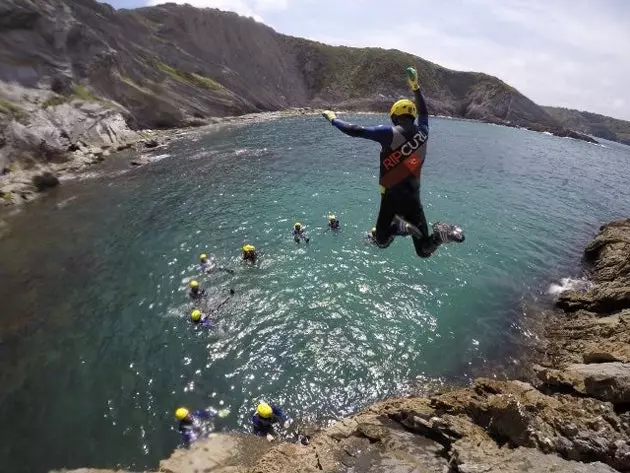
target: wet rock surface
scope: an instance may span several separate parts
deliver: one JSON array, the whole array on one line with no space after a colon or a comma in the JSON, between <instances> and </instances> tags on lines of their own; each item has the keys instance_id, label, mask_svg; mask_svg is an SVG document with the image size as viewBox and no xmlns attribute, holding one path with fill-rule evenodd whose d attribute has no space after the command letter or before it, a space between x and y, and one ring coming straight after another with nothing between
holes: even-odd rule
<instances>
[{"instance_id":1,"label":"wet rock surface","mask_svg":"<svg viewBox=\"0 0 630 473\"><path fill-rule=\"evenodd\" d=\"M569 312L581 310L589 311L601 315L611 314L630 307L630 218L613 222L603 226L597 236L587 247L584 254L585 261L590 264L588 274L595 284L586 294L574 291L567 291L560 296L557 302L558 307Z\"/></svg>"}]
</instances>

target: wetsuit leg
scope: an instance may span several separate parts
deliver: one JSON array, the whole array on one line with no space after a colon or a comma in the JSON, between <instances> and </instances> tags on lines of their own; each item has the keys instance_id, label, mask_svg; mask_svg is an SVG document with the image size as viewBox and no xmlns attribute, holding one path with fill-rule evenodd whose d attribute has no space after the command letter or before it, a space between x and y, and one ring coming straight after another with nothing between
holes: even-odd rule
<instances>
[{"instance_id":1,"label":"wetsuit leg","mask_svg":"<svg viewBox=\"0 0 630 473\"><path fill-rule=\"evenodd\" d=\"M393 241L395 236L392 221L395 215L400 212L397 201L385 193L381 198L381 203L379 213L377 219L376 226L375 243L381 248L387 248Z\"/></svg>"},{"instance_id":2,"label":"wetsuit leg","mask_svg":"<svg viewBox=\"0 0 630 473\"><path fill-rule=\"evenodd\" d=\"M424 238L418 238L413 235L413 241L416 253L419 257L424 258L430 257L432 253L436 250L439 245L429 232L425 215L421 204L419 198L410 198L405 204L402 209L402 217L409 223L417 227L425 236Z\"/></svg>"}]
</instances>

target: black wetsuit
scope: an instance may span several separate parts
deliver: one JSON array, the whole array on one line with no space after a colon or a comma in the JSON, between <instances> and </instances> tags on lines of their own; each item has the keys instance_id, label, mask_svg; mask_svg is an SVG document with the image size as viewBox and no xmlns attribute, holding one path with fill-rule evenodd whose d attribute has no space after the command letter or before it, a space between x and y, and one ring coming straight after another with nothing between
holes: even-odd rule
<instances>
[{"instance_id":1,"label":"black wetsuit","mask_svg":"<svg viewBox=\"0 0 630 473\"><path fill-rule=\"evenodd\" d=\"M429 131L427 107L421 92L418 90L414 92L418 114L417 121L402 120L400 125L364 127L347 123L338 119L331 120L333 125L349 136L364 138L379 142L382 147L380 158L380 179L381 203L376 225L375 241L382 248L389 246L396 235L397 226L392 224L396 214L423 232L424 238L413 237L416 253L421 257L429 257L439 245L429 231L420 198L420 181L421 171L425 158Z\"/></svg>"}]
</instances>

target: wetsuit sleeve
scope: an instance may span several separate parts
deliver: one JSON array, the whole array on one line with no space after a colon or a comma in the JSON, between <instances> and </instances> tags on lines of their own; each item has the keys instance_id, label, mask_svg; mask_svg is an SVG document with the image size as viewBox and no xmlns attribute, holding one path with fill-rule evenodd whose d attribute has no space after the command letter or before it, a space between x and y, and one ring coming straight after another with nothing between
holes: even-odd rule
<instances>
[{"instance_id":1,"label":"wetsuit sleeve","mask_svg":"<svg viewBox=\"0 0 630 473\"><path fill-rule=\"evenodd\" d=\"M204 410L197 410L199 411L194 411L193 414L194 416L203 419L209 419L213 417L215 417L216 413Z\"/></svg>"},{"instance_id":2,"label":"wetsuit sleeve","mask_svg":"<svg viewBox=\"0 0 630 473\"><path fill-rule=\"evenodd\" d=\"M195 433L190 429L182 429L180 431L182 442L186 447L190 447L191 444L195 441L196 437Z\"/></svg>"},{"instance_id":3,"label":"wetsuit sleeve","mask_svg":"<svg viewBox=\"0 0 630 473\"><path fill-rule=\"evenodd\" d=\"M265 436L266 434L265 430L258 420L258 416L254 415L251 419L254 434L258 436Z\"/></svg>"},{"instance_id":4,"label":"wetsuit sleeve","mask_svg":"<svg viewBox=\"0 0 630 473\"><path fill-rule=\"evenodd\" d=\"M418 115L417 122L419 127L423 128L426 134L428 134L428 127L429 129L428 118L429 116L427 106L422 93L418 88L414 93L416 105L418 111Z\"/></svg>"},{"instance_id":5,"label":"wetsuit sleeve","mask_svg":"<svg viewBox=\"0 0 630 473\"><path fill-rule=\"evenodd\" d=\"M281 409L278 407L274 405L272 405L272 408L274 416L278 417L282 422L285 422L287 420L287 416L285 412Z\"/></svg>"},{"instance_id":6,"label":"wetsuit sleeve","mask_svg":"<svg viewBox=\"0 0 630 473\"><path fill-rule=\"evenodd\" d=\"M365 127L349 123L336 118L331 121L333 125L348 136L368 139L379 142L382 146L388 146L391 142L393 133L391 126L379 126Z\"/></svg>"}]
</instances>

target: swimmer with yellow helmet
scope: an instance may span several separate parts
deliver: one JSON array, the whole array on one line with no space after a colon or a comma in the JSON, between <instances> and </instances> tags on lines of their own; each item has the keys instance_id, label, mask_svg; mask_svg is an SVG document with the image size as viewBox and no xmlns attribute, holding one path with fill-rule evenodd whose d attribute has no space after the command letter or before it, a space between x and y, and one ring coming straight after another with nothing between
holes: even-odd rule
<instances>
[{"instance_id":1,"label":"swimmer with yellow helmet","mask_svg":"<svg viewBox=\"0 0 630 473\"><path fill-rule=\"evenodd\" d=\"M416 254L421 257L429 257L441 244L455 242L460 243L464 241L464 235L461 227L439 222L433 224L433 233L429 232L420 197L420 177L425 158L429 133L428 110L418 82L418 74L415 68L409 66L406 70L408 84L414 94L415 102L405 98L393 103L389 114L393 126L377 126L365 127L351 124L336 118L336 114L331 111L325 111L321 114L334 126L347 135L376 141L381 145L379 182L381 197L380 209L373 240L380 248L386 248L391 244L395 236L412 236Z\"/></svg>"},{"instance_id":2,"label":"swimmer with yellow helmet","mask_svg":"<svg viewBox=\"0 0 630 473\"><path fill-rule=\"evenodd\" d=\"M208 255L206 253L202 253L199 257L200 265L200 270L202 273L206 273L210 271L212 268L212 264L209 259Z\"/></svg>"},{"instance_id":3,"label":"swimmer with yellow helmet","mask_svg":"<svg viewBox=\"0 0 630 473\"><path fill-rule=\"evenodd\" d=\"M296 222L293 228L292 233L295 242L299 244L301 240L303 240L307 243L309 243L310 239L307 235L307 234L305 229L300 222Z\"/></svg>"},{"instance_id":4,"label":"swimmer with yellow helmet","mask_svg":"<svg viewBox=\"0 0 630 473\"><path fill-rule=\"evenodd\" d=\"M206 296L206 290L200 288L200 285L198 281L194 279L189 281L189 297L193 300L197 301Z\"/></svg>"},{"instance_id":5,"label":"swimmer with yellow helmet","mask_svg":"<svg viewBox=\"0 0 630 473\"><path fill-rule=\"evenodd\" d=\"M190 316L190 321L194 324L192 325L207 327L211 327L212 324L208 316L203 314L201 310L196 308L191 311Z\"/></svg>"},{"instance_id":6,"label":"swimmer with yellow helmet","mask_svg":"<svg viewBox=\"0 0 630 473\"><path fill-rule=\"evenodd\" d=\"M190 411L185 407L179 407L175 412L175 417L179 422L178 430L181 436L183 444L188 447L196 440L201 437L208 429L204 429L204 421L206 421L217 416L217 412L213 409L204 410Z\"/></svg>"},{"instance_id":7,"label":"swimmer with yellow helmet","mask_svg":"<svg viewBox=\"0 0 630 473\"><path fill-rule=\"evenodd\" d=\"M274 424L278 424L283 427L288 418L284 411L274 404L269 404L265 402L260 402L257 406L255 415L251 419L254 434L260 436L265 436L271 441L275 436Z\"/></svg>"},{"instance_id":8,"label":"swimmer with yellow helmet","mask_svg":"<svg viewBox=\"0 0 630 473\"><path fill-rule=\"evenodd\" d=\"M219 267L215 265L213 259L210 259L207 253L202 253L199 257L199 261L200 261L199 265L201 273L209 273L213 271L221 271L226 272L230 274L234 274L233 270L223 267Z\"/></svg>"},{"instance_id":9,"label":"swimmer with yellow helmet","mask_svg":"<svg viewBox=\"0 0 630 473\"><path fill-rule=\"evenodd\" d=\"M331 231L336 231L340 229L340 223L336 216L334 215L329 215L328 218L328 229L333 230Z\"/></svg>"},{"instance_id":10,"label":"swimmer with yellow helmet","mask_svg":"<svg viewBox=\"0 0 630 473\"><path fill-rule=\"evenodd\" d=\"M250 244L246 244L242 246L242 259L251 263L255 263L257 259L258 255L256 248L256 247Z\"/></svg>"}]
</instances>

